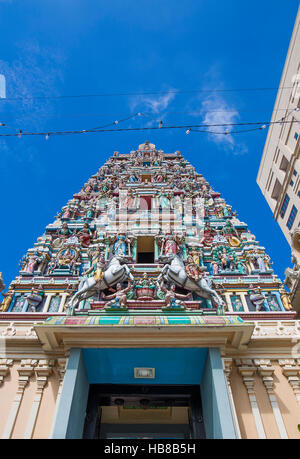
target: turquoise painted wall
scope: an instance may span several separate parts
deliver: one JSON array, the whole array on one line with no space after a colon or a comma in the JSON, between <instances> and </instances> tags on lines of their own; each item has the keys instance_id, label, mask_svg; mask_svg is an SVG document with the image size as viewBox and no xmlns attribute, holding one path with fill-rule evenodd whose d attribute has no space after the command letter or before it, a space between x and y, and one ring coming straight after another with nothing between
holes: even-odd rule
<instances>
[{"instance_id":1,"label":"turquoise painted wall","mask_svg":"<svg viewBox=\"0 0 300 459\"><path fill-rule=\"evenodd\" d=\"M71 349L68 361L61 395L58 409L52 438L57 439L65 438L72 439L82 438L89 388L89 384L81 349Z\"/></svg>"},{"instance_id":2,"label":"turquoise painted wall","mask_svg":"<svg viewBox=\"0 0 300 459\"><path fill-rule=\"evenodd\" d=\"M224 438L236 438L234 426L223 367L219 349L186 348L176 349L172 348L146 349L72 349L68 362L52 438L82 438L89 388L89 384L103 383L120 384L143 384L200 384L204 421L207 438L219 439ZM155 379L134 379L134 367L155 367L156 375Z\"/></svg>"},{"instance_id":3,"label":"turquoise painted wall","mask_svg":"<svg viewBox=\"0 0 300 459\"><path fill-rule=\"evenodd\" d=\"M213 348L208 350L206 362L204 368L201 384L201 392L203 413L206 435L207 438L212 439L235 439L236 435L232 415L226 382L222 364L222 360L220 354L220 350L216 348Z\"/></svg>"},{"instance_id":4,"label":"turquoise painted wall","mask_svg":"<svg viewBox=\"0 0 300 459\"><path fill-rule=\"evenodd\" d=\"M200 384L207 353L207 349L203 348L142 348L138 349L83 349L82 351L89 382L92 384L100 383L105 384L140 384L144 383L151 384ZM134 367L146 367L155 368L155 379L138 379L134 378Z\"/></svg>"}]
</instances>

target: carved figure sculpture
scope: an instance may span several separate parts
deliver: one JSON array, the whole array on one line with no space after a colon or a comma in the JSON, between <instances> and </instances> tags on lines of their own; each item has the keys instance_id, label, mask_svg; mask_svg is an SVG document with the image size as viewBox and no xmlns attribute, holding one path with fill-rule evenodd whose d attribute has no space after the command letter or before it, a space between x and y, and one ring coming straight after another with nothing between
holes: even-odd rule
<instances>
[{"instance_id":1,"label":"carved figure sculpture","mask_svg":"<svg viewBox=\"0 0 300 459\"><path fill-rule=\"evenodd\" d=\"M116 292L111 295L104 295L103 293L103 299L106 300L111 300L106 304L106 308L118 308L127 309L127 295L125 294L131 290L132 286L131 282L129 280L127 288L123 289L121 283L118 283L116 287Z\"/></svg>"},{"instance_id":2,"label":"carved figure sculpture","mask_svg":"<svg viewBox=\"0 0 300 459\"><path fill-rule=\"evenodd\" d=\"M186 305L183 300L191 300L193 299L192 294L191 292L186 295L179 294L175 293L175 284L172 284L169 290L165 287L163 281L160 285L160 289L164 292L165 296L165 306L168 308L178 308L182 309L186 308Z\"/></svg>"}]
</instances>

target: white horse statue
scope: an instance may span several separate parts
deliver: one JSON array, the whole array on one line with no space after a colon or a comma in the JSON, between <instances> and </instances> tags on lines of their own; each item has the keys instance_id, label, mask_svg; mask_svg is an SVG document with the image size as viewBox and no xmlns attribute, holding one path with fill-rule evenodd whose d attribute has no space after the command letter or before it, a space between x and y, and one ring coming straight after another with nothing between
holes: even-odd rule
<instances>
[{"instance_id":1,"label":"white horse statue","mask_svg":"<svg viewBox=\"0 0 300 459\"><path fill-rule=\"evenodd\" d=\"M134 286L134 278L130 271L129 267L125 264L126 260L120 256L114 256L109 262L107 266L102 279L97 282L94 277L84 277L81 281L78 288L77 292L73 296L69 302L68 305L67 315L73 315L75 308L79 305L80 301L84 300L92 296L102 290L104 290L118 283L121 283L129 278Z\"/></svg>"},{"instance_id":2,"label":"white horse statue","mask_svg":"<svg viewBox=\"0 0 300 459\"><path fill-rule=\"evenodd\" d=\"M198 281L192 279L187 275L184 264L182 260L178 255L173 254L167 257L167 263L171 263L165 265L157 279L157 285L159 285L161 279L164 278L165 280L189 291L194 292L199 296L208 299L213 300L217 305L218 310L221 311L223 310L224 302L217 292L212 288L208 279L202 278Z\"/></svg>"}]
</instances>

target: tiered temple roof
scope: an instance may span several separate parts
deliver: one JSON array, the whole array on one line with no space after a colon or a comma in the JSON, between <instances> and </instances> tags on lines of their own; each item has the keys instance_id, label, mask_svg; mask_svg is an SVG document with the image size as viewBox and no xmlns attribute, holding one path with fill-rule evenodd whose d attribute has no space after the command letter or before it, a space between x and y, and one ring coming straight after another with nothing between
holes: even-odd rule
<instances>
[{"instance_id":1,"label":"tiered temple roof","mask_svg":"<svg viewBox=\"0 0 300 459\"><path fill-rule=\"evenodd\" d=\"M125 323L136 316L153 318L157 321L178 319L187 324L211 316L226 316L236 321L236 316L244 318L294 318L288 295L272 268L272 263L264 248L228 204L224 200L179 152L165 153L150 142L146 142L128 154L116 153L103 165L58 213L54 222L46 227L45 232L22 258L20 274L11 284L1 305L1 312L20 317L38 316L42 318L53 316L56 321L71 315L86 321L89 316Z\"/></svg>"}]
</instances>

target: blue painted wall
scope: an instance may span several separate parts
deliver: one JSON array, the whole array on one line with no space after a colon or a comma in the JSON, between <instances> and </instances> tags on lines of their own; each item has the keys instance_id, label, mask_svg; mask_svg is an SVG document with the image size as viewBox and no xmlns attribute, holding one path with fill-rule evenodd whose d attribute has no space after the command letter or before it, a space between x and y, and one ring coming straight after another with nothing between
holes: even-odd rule
<instances>
[{"instance_id":1,"label":"blue painted wall","mask_svg":"<svg viewBox=\"0 0 300 459\"><path fill-rule=\"evenodd\" d=\"M166 348L152 349L145 348L139 349L72 349L69 358L52 438L82 438L89 388L89 384L150 384L193 384L200 385L204 420L207 438L236 438L224 372L219 349L187 348ZM134 367L148 367L155 368L155 379L134 379Z\"/></svg>"},{"instance_id":2,"label":"blue painted wall","mask_svg":"<svg viewBox=\"0 0 300 459\"><path fill-rule=\"evenodd\" d=\"M207 357L203 373L203 377L201 383L201 391L203 415L205 425L206 437L212 439L234 439L236 436L232 415L226 382L219 349L213 348L208 350Z\"/></svg>"},{"instance_id":3,"label":"blue painted wall","mask_svg":"<svg viewBox=\"0 0 300 459\"><path fill-rule=\"evenodd\" d=\"M199 348L161 348L155 349L141 348L139 349L83 349L82 352L89 382L92 384L99 383L132 384L150 383L151 384L200 384L207 353L207 349ZM134 378L134 367L148 367L155 368L155 379L138 379Z\"/></svg>"},{"instance_id":4,"label":"blue painted wall","mask_svg":"<svg viewBox=\"0 0 300 459\"><path fill-rule=\"evenodd\" d=\"M85 368L84 361L81 350L79 349L71 349L68 361L61 395L54 429L52 437L56 439L63 438L75 439L82 438L89 388L89 383Z\"/></svg>"}]
</instances>

